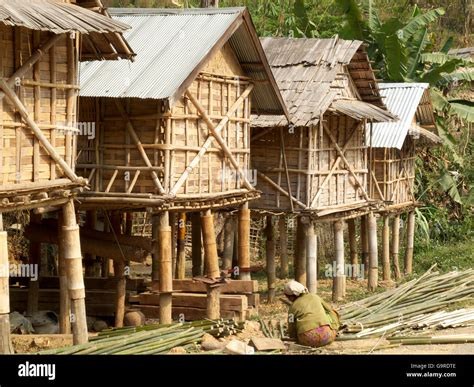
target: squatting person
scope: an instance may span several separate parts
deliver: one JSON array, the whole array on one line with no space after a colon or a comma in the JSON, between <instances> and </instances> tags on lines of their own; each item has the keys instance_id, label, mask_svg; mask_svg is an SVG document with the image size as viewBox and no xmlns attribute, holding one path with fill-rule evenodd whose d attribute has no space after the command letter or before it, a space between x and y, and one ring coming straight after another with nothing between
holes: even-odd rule
<instances>
[{"instance_id":1,"label":"squatting person","mask_svg":"<svg viewBox=\"0 0 474 387\"><path fill-rule=\"evenodd\" d=\"M339 316L334 309L317 295L308 293L307 288L299 282L292 280L287 283L284 288L284 293L288 299L292 302L288 314L288 330L290 338L296 339L299 344L314 347L320 347L329 344L335 340L340 324Z\"/></svg>"}]
</instances>

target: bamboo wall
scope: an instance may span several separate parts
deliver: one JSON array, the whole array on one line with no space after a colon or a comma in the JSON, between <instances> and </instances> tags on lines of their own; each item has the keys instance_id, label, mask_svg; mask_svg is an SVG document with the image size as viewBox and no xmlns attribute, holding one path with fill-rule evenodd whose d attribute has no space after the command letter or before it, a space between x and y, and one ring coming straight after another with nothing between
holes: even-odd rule
<instances>
[{"instance_id":1,"label":"bamboo wall","mask_svg":"<svg viewBox=\"0 0 474 387\"><path fill-rule=\"evenodd\" d=\"M333 167L339 155L336 147L322 125L310 127L299 127L294 129L294 133L290 133L288 128L284 128L284 139L285 151L291 185L291 193L302 205L294 204L296 210L302 211L303 205L313 210L320 210L341 207L365 202L365 199L355 180L349 171L350 168L366 190L368 173L367 164L367 149L364 143L364 125L344 115L326 113L323 118L324 123L340 148L345 148L344 156L350 165L340 162L337 167ZM253 136L258 139L252 142L252 166L262 173L283 189L288 192L284 161L282 156L279 129L275 129L262 137L258 135L265 129L254 129ZM261 198L251 205L260 209L288 211L291 209L288 197L273 186L263 176L258 175L257 189L263 192Z\"/></svg>"},{"instance_id":2,"label":"bamboo wall","mask_svg":"<svg viewBox=\"0 0 474 387\"><path fill-rule=\"evenodd\" d=\"M66 35L42 57L14 87L17 94L46 137L69 166L73 165L75 136L72 131L75 120L77 81L75 74L77 55L75 41ZM18 112L3 98L0 104L0 181L3 190L15 190L15 185L24 183L37 182L37 186L47 182L65 177L33 135L31 130L23 122ZM23 28L0 25L0 76L6 80L30 58L36 48L50 37L50 33L30 30Z\"/></svg>"},{"instance_id":3,"label":"bamboo wall","mask_svg":"<svg viewBox=\"0 0 474 387\"><path fill-rule=\"evenodd\" d=\"M370 194L372 198L386 202L386 204L395 206L405 204L409 205L415 201L414 190L415 168L415 143L411 136L407 136L405 141L401 150L393 148L378 148L373 150L374 154L372 164L372 168L375 178L372 176L370 187Z\"/></svg>"},{"instance_id":4,"label":"bamboo wall","mask_svg":"<svg viewBox=\"0 0 474 387\"><path fill-rule=\"evenodd\" d=\"M126 129L126 124L116 105L117 101L123 105L140 140L163 186L165 193L169 192L186 168L198 153L210 132L197 110L188 98L181 97L170 109L166 101L134 99L80 98L80 122L94 122L96 129L95 139L80 138L78 146L79 154L77 169L78 174L89 178L93 190L98 192L135 194L157 193L156 187L135 144ZM204 108L209 117L216 126L249 84L230 46L224 46L209 62L192 83L189 89ZM211 198L215 195L236 193L242 191L235 171L215 140L177 193L177 197L193 199ZM247 97L222 131L221 135L242 169L247 171L249 163L250 98Z\"/></svg>"}]
</instances>

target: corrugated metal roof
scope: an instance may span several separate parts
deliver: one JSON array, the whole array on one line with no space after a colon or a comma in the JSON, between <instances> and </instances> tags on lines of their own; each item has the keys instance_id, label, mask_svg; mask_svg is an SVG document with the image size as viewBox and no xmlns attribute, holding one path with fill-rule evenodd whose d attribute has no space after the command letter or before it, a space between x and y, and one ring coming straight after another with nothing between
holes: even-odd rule
<instances>
[{"instance_id":1,"label":"corrugated metal roof","mask_svg":"<svg viewBox=\"0 0 474 387\"><path fill-rule=\"evenodd\" d=\"M259 53L259 43L245 8L222 8L214 9L109 9L111 15L117 20L131 25L133 29L124 36L138 55L134 63L122 62L86 63L81 68L81 96L96 97L159 99L169 99L171 104L182 95L183 88L192 82L193 75L205 62L206 57L215 47L220 47L228 40L241 62L251 63L254 67L244 69L250 78L268 81L256 83L252 97L254 113L261 111L271 114L286 114L284 104L261 47Z\"/></svg>"},{"instance_id":2,"label":"corrugated metal roof","mask_svg":"<svg viewBox=\"0 0 474 387\"><path fill-rule=\"evenodd\" d=\"M370 130L368 130L367 145L377 148L396 148L401 149L415 118L420 125L434 125L435 122L427 83L380 83L379 86L381 95L385 97L385 102L387 107L390 111L398 116L400 120L395 122L374 123L372 130L372 140L370 137Z\"/></svg>"},{"instance_id":3,"label":"corrugated metal roof","mask_svg":"<svg viewBox=\"0 0 474 387\"><path fill-rule=\"evenodd\" d=\"M297 126L305 126L314 125L318 122L320 117L330 106L333 101L338 98L348 98L344 94L349 77L353 81L359 95L348 96L358 98L377 106L384 107L383 103L378 92L376 80L366 53L361 41L342 40L337 38L327 39L262 38L261 41L289 111L292 123ZM285 125L285 121L262 115L254 118L253 125L259 127ZM345 77L346 85L341 85L340 78Z\"/></svg>"},{"instance_id":4,"label":"corrugated metal roof","mask_svg":"<svg viewBox=\"0 0 474 387\"><path fill-rule=\"evenodd\" d=\"M391 113L376 106L362 101L354 100L339 99L334 101L331 105L329 110L333 110L346 115L354 119L359 121L363 119L371 120L375 122L381 122L394 121L394 117Z\"/></svg>"}]
</instances>

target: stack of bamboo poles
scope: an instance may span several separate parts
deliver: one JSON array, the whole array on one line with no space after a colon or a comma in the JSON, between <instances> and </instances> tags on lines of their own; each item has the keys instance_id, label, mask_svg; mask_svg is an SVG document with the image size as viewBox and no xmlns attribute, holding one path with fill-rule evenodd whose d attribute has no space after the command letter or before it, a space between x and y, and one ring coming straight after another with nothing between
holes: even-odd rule
<instances>
[{"instance_id":1,"label":"stack of bamboo poles","mask_svg":"<svg viewBox=\"0 0 474 387\"><path fill-rule=\"evenodd\" d=\"M459 271L442 274L432 271L433 267L420 277L403 284L397 288L342 306L339 311L342 320L345 326L343 333L339 339L353 339L391 335L399 332L422 328L428 328L432 329L454 325L466 324L473 321L473 310L459 310L449 314L443 313L435 313L452 304L473 299L474 291L474 270Z\"/></svg>"},{"instance_id":2,"label":"stack of bamboo poles","mask_svg":"<svg viewBox=\"0 0 474 387\"><path fill-rule=\"evenodd\" d=\"M135 327L127 327L107 330L101 333L86 344L71 346L39 352L42 354L79 355L89 354L102 355L116 354L117 355L136 355L134 354L146 355L166 353L173 348L178 346L190 349L200 342L204 334L208 333L218 337L234 334L242 330L242 324L236 322L232 320L203 320L186 323L159 325L160 324Z\"/></svg>"},{"instance_id":3,"label":"stack of bamboo poles","mask_svg":"<svg viewBox=\"0 0 474 387\"><path fill-rule=\"evenodd\" d=\"M391 344L412 345L451 344L455 344L474 343L474 335L447 335L445 336L395 336L388 339Z\"/></svg>"}]
</instances>

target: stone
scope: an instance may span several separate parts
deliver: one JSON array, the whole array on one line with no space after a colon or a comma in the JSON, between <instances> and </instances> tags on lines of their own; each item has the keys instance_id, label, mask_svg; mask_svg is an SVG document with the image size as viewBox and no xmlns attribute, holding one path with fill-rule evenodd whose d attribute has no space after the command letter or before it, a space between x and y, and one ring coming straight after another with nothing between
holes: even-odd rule
<instances>
[{"instance_id":1,"label":"stone","mask_svg":"<svg viewBox=\"0 0 474 387\"><path fill-rule=\"evenodd\" d=\"M97 319L93 324L92 329L96 332L100 332L108 328L108 324L103 320Z\"/></svg>"},{"instance_id":2,"label":"stone","mask_svg":"<svg viewBox=\"0 0 474 387\"><path fill-rule=\"evenodd\" d=\"M144 325L146 320L145 316L142 312L138 310L133 310L135 311L130 311L126 313L125 312L124 321L124 326L139 326Z\"/></svg>"},{"instance_id":3,"label":"stone","mask_svg":"<svg viewBox=\"0 0 474 387\"><path fill-rule=\"evenodd\" d=\"M236 354L241 355L254 354L255 352L254 348L248 345L244 342L239 340L234 339L227 344L225 348L226 352L230 353L231 354Z\"/></svg>"}]
</instances>

